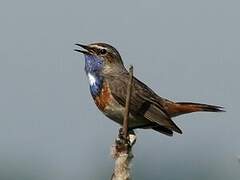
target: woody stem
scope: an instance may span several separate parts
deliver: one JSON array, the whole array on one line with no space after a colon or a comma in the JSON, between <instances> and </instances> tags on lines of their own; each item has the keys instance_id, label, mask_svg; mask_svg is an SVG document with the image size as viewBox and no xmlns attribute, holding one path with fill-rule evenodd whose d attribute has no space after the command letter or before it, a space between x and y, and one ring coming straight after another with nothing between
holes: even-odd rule
<instances>
[{"instance_id":1,"label":"woody stem","mask_svg":"<svg viewBox=\"0 0 240 180\"><path fill-rule=\"evenodd\" d=\"M127 90L127 94L125 108L124 116L123 125L123 131L124 139L126 140L128 136L128 126L129 110L131 97L132 91L133 74L133 66L131 65L129 69L129 78Z\"/></svg>"}]
</instances>

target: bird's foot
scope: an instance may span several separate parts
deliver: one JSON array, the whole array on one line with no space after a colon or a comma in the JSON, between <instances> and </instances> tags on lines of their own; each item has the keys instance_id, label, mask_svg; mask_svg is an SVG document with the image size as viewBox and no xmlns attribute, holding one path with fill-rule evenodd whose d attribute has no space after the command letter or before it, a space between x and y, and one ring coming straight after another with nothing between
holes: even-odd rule
<instances>
[{"instance_id":1,"label":"bird's foot","mask_svg":"<svg viewBox=\"0 0 240 180\"><path fill-rule=\"evenodd\" d=\"M116 140L116 142L115 142L120 151L123 150L127 150L127 151L131 149L131 147L135 144L136 140L136 136L133 130L129 130L128 133L128 134L127 138L124 137L123 128L120 128L119 131L118 138Z\"/></svg>"}]
</instances>

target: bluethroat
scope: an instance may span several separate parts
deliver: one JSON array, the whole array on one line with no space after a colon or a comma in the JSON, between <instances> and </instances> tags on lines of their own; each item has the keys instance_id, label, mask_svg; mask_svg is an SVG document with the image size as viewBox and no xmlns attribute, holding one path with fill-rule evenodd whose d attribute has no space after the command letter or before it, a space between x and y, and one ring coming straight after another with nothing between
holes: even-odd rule
<instances>
[{"instance_id":1,"label":"bluethroat","mask_svg":"<svg viewBox=\"0 0 240 180\"><path fill-rule=\"evenodd\" d=\"M121 57L118 51L111 45L104 43L93 43L88 45L76 44L82 48L74 50L84 54L85 60L85 70L89 81L91 94L97 107L109 118L117 123L122 124L123 120L129 74L124 65ZM172 121L172 118L183 114L201 111L214 112L219 112L223 111L222 107L213 105L204 104L188 102L174 102L159 96L151 89L141 81L134 77L133 80L132 94L130 102L129 127L132 130L137 128L152 129L169 136L173 136L173 131L181 134L182 132L180 128Z\"/></svg>"}]
</instances>

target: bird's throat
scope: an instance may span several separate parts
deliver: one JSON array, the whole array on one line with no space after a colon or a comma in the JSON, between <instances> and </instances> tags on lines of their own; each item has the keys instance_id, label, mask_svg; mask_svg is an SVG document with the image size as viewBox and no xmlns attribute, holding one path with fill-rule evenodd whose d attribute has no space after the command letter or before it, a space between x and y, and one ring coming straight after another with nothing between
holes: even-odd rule
<instances>
[{"instance_id":1,"label":"bird's throat","mask_svg":"<svg viewBox=\"0 0 240 180\"><path fill-rule=\"evenodd\" d=\"M102 62L97 56L91 55L85 55L85 69L89 82L90 86L90 90L93 97L96 97L101 91L103 82L103 78L101 74L101 71L103 66Z\"/></svg>"},{"instance_id":2,"label":"bird's throat","mask_svg":"<svg viewBox=\"0 0 240 180\"><path fill-rule=\"evenodd\" d=\"M87 73L87 76L89 81L90 87L90 91L93 97L95 97L99 95L101 91L103 83L103 79L100 75L89 73Z\"/></svg>"}]
</instances>

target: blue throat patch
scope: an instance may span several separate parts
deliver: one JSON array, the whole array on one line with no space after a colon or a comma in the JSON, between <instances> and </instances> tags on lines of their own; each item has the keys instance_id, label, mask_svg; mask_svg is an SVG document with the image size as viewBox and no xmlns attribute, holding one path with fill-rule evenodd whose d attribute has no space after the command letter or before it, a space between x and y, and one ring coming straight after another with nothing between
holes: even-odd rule
<instances>
[{"instance_id":1,"label":"blue throat patch","mask_svg":"<svg viewBox=\"0 0 240 180\"><path fill-rule=\"evenodd\" d=\"M94 98L100 94L102 88L103 82L103 78L100 74L101 70L102 70L103 64L101 60L96 56L92 55L84 55L85 57L85 70L89 80L90 86L90 91L92 95Z\"/></svg>"}]
</instances>

